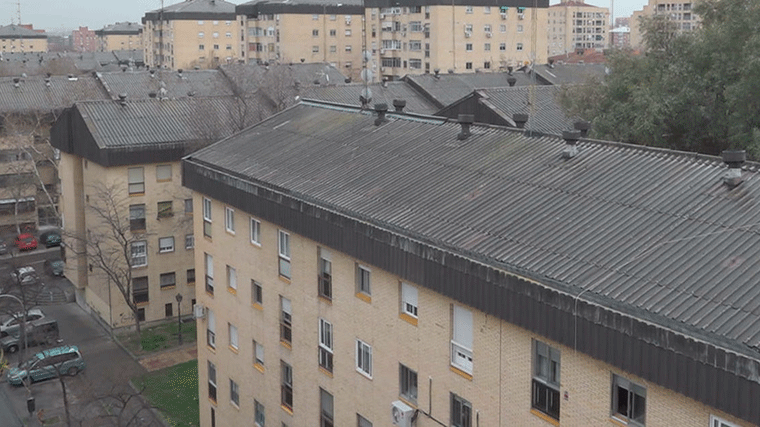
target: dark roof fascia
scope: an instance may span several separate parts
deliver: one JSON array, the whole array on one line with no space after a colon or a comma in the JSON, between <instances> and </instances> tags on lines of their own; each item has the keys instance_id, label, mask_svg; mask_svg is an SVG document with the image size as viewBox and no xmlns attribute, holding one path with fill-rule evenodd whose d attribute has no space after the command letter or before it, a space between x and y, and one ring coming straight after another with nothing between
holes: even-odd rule
<instances>
[{"instance_id":1,"label":"dark roof fascia","mask_svg":"<svg viewBox=\"0 0 760 427\"><path fill-rule=\"evenodd\" d=\"M438 111L433 115L447 117L456 120L460 114L473 114L476 123L482 123L512 128L516 126L513 120L489 101L487 96L478 89L473 92Z\"/></svg>"},{"instance_id":2,"label":"dark roof fascia","mask_svg":"<svg viewBox=\"0 0 760 427\"><path fill-rule=\"evenodd\" d=\"M106 30L102 29L100 30L96 30L95 33L99 37L115 35L139 35L142 31L142 29L134 30Z\"/></svg>"},{"instance_id":3,"label":"dark roof fascia","mask_svg":"<svg viewBox=\"0 0 760 427\"><path fill-rule=\"evenodd\" d=\"M236 7L236 15L244 15L248 17L258 17L259 15L276 14L323 14L346 15L364 15L364 8L360 5L342 5L334 4L328 5L316 4L307 4L281 3L279 2L271 3L262 0L262 2L241 4Z\"/></svg>"},{"instance_id":4,"label":"dark roof fascia","mask_svg":"<svg viewBox=\"0 0 760 427\"><path fill-rule=\"evenodd\" d=\"M760 364L758 354L733 342L646 312L593 293L584 294L580 289L540 277L514 266L498 265L457 248L446 248L402 230L397 230L390 224L378 224L370 218L358 217L304 196L221 169L190 156L182 160L183 186L209 196L324 245L489 314L538 334L715 408L756 424L760 423L760 407L751 397L760 392ZM734 390L741 387L741 393L719 393L715 390Z\"/></svg>"},{"instance_id":5,"label":"dark roof fascia","mask_svg":"<svg viewBox=\"0 0 760 427\"><path fill-rule=\"evenodd\" d=\"M545 8L549 8L549 0L538 0L534 1L528 0L433 0L365 0L365 7L370 8L375 8L419 6L488 6L496 8L504 6L508 7Z\"/></svg>"},{"instance_id":6,"label":"dark roof fascia","mask_svg":"<svg viewBox=\"0 0 760 427\"><path fill-rule=\"evenodd\" d=\"M161 15L164 20L228 20L232 21L236 20L236 13L214 12L174 12L168 11L161 14L157 11L154 11L146 13L141 22L144 24L148 21L159 21Z\"/></svg>"},{"instance_id":7,"label":"dark roof fascia","mask_svg":"<svg viewBox=\"0 0 760 427\"><path fill-rule=\"evenodd\" d=\"M442 109L446 107L446 105L423 87L412 77L409 75L405 75L401 80L407 83L409 86L423 97L428 100L438 108Z\"/></svg>"},{"instance_id":8,"label":"dark roof fascia","mask_svg":"<svg viewBox=\"0 0 760 427\"><path fill-rule=\"evenodd\" d=\"M35 34L27 34L23 35L17 34L0 34L0 38L11 39L48 39L48 36L45 34L33 35Z\"/></svg>"}]
</instances>

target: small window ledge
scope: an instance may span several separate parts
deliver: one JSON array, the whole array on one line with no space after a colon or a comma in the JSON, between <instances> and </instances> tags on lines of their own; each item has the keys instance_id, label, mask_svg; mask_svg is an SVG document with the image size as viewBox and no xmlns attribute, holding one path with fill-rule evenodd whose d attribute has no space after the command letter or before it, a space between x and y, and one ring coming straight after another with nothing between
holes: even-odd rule
<instances>
[{"instance_id":1,"label":"small window ledge","mask_svg":"<svg viewBox=\"0 0 760 427\"><path fill-rule=\"evenodd\" d=\"M356 297L361 300L367 303L371 304L371 300L372 300L371 296L366 294L362 292L358 292L360 293L356 293Z\"/></svg>"},{"instance_id":2,"label":"small window ledge","mask_svg":"<svg viewBox=\"0 0 760 427\"><path fill-rule=\"evenodd\" d=\"M462 370L452 365L450 365L450 370L460 376L461 376L466 379L472 381L473 377L473 375Z\"/></svg>"},{"instance_id":3,"label":"small window ledge","mask_svg":"<svg viewBox=\"0 0 760 427\"><path fill-rule=\"evenodd\" d=\"M406 313L399 313L399 318L412 325L417 326L418 324L418 318L412 316Z\"/></svg>"},{"instance_id":4,"label":"small window ledge","mask_svg":"<svg viewBox=\"0 0 760 427\"><path fill-rule=\"evenodd\" d=\"M558 427L560 426L560 422L559 421L540 411L535 409L531 409L530 412L537 417L541 419L554 426Z\"/></svg>"}]
</instances>

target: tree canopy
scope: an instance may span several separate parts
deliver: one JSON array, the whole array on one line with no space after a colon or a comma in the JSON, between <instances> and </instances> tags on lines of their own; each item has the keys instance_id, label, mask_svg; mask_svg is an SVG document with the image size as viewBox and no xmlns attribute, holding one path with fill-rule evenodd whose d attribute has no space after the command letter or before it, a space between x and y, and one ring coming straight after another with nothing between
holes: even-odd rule
<instances>
[{"instance_id":1,"label":"tree canopy","mask_svg":"<svg viewBox=\"0 0 760 427\"><path fill-rule=\"evenodd\" d=\"M626 51L613 51L608 62L610 72L603 81L594 81L564 90L560 100L571 115L593 122L592 137L716 155L727 149L746 149L750 158L760 160L760 3L756 0L704 0L696 4L694 11L701 19L700 29L681 33L664 14L643 19L641 23L647 49L645 54L636 55Z\"/></svg>"}]
</instances>

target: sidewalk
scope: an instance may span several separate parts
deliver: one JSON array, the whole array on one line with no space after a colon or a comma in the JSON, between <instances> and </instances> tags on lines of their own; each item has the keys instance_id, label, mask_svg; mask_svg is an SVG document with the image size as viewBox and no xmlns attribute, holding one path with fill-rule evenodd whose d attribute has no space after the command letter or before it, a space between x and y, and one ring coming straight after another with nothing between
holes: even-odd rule
<instances>
[{"instance_id":1,"label":"sidewalk","mask_svg":"<svg viewBox=\"0 0 760 427\"><path fill-rule=\"evenodd\" d=\"M138 362L150 372L172 366L192 360L197 359L197 347L195 343L192 343L176 349L168 350L162 353L146 355L138 359Z\"/></svg>"}]
</instances>

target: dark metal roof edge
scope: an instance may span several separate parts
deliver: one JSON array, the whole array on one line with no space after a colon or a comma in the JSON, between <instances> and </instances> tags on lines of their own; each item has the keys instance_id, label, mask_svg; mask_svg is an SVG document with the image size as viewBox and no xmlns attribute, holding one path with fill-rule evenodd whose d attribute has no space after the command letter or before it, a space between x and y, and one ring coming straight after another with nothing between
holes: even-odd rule
<instances>
[{"instance_id":1,"label":"dark metal roof edge","mask_svg":"<svg viewBox=\"0 0 760 427\"><path fill-rule=\"evenodd\" d=\"M236 7L236 14L255 17L261 14L277 14L281 13L306 14L323 14L346 15L364 15L364 7L360 5L351 5L341 4L327 5L316 3L312 4L300 3L279 3L281 2L271 3L263 0L262 2L241 4Z\"/></svg>"},{"instance_id":2,"label":"dark metal roof edge","mask_svg":"<svg viewBox=\"0 0 760 427\"><path fill-rule=\"evenodd\" d=\"M542 8L549 8L549 0L538 0L534 1L528 0L434 0L365 0L365 7L378 8L405 6L489 6L497 8L501 6L512 7L522 7L531 8L535 7Z\"/></svg>"},{"instance_id":3,"label":"dark metal roof edge","mask_svg":"<svg viewBox=\"0 0 760 427\"><path fill-rule=\"evenodd\" d=\"M158 21L160 20L159 16L162 16L164 20L226 20L235 21L237 16L235 12L169 12L163 12L163 14L157 11L153 11L151 12L147 12L143 17L141 21L144 25L148 21Z\"/></svg>"}]
</instances>

